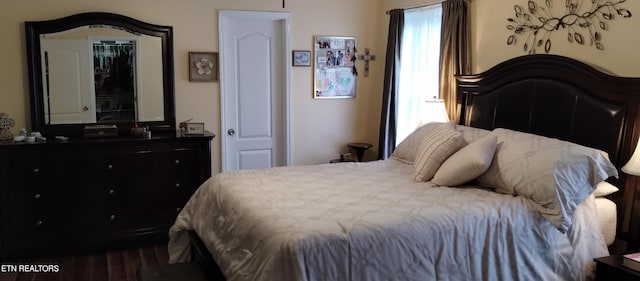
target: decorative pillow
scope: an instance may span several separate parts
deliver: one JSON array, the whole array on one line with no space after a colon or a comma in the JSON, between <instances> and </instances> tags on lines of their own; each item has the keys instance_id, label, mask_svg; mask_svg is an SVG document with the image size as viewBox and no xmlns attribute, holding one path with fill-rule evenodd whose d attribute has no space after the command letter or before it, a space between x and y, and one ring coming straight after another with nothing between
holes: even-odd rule
<instances>
[{"instance_id":1,"label":"decorative pillow","mask_svg":"<svg viewBox=\"0 0 640 281\"><path fill-rule=\"evenodd\" d=\"M601 151L561 140L504 129L496 129L489 134L498 138L498 146L491 165L487 171L477 179L477 183L484 186L495 188L497 192L522 196L533 202L540 213L562 232L566 233L572 223L573 214L577 206L595 190L598 183L612 176L618 177L616 168Z\"/></svg>"},{"instance_id":2,"label":"decorative pillow","mask_svg":"<svg viewBox=\"0 0 640 281\"><path fill-rule=\"evenodd\" d=\"M455 125L456 130L462 133L463 137L466 142L467 143L471 143L475 141L483 138L487 136L491 131L489 130L478 128L461 125Z\"/></svg>"},{"instance_id":3,"label":"decorative pillow","mask_svg":"<svg viewBox=\"0 0 640 281\"><path fill-rule=\"evenodd\" d=\"M597 197L603 197L609 195L618 191L619 189L613 185L605 181L601 181L603 182L598 183L594 192L594 196Z\"/></svg>"},{"instance_id":4,"label":"decorative pillow","mask_svg":"<svg viewBox=\"0 0 640 281\"><path fill-rule=\"evenodd\" d=\"M439 168L431 181L437 185L448 186L457 186L468 182L476 178L485 172L490 166L492 162L496 148L497 140L497 136L488 136L470 143L449 157Z\"/></svg>"},{"instance_id":5,"label":"decorative pillow","mask_svg":"<svg viewBox=\"0 0 640 281\"><path fill-rule=\"evenodd\" d=\"M427 135L434 129L438 127L444 127L454 129L455 127L454 122L448 122L444 123L428 123L418 128L397 145L393 152L391 157L404 163L409 164L413 164L421 142L424 138Z\"/></svg>"},{"instance_id":6,"label":"decorative pillow","mask_svg":"<svg viewBox=\"0 0 640 281\"><path fill-rule=\"evenodd\" d=\"M416 181L427 181L431 180L438 169L447 158L464 146L464 141L461 133L452 128L442 127L437 127L429 132L429 134L424 137L420 144L412 170L412 172Z\"/></svg>"}]
</instances>

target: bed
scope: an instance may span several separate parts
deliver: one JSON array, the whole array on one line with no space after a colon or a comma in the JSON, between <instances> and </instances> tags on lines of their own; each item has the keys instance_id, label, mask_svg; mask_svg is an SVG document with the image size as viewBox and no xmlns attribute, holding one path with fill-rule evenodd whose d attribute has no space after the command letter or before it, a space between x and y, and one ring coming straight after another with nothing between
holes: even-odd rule
<instances>
[{"instance_id":1,"label":"bed","mask_svg":"<svg viewBox=\"0 0 640 281\"><path fill-rule=\"evenodd\" d=\"M225 172L210 178L199 188L179 215L169 234L170 263L196 258L205 264L212 279L229 280L589 280L594 270L593 258L608 255L607 244L612 243L611 226L617 225L617 218L623 219L624 190L596 195L594 191L606 180L621 187L627 178L618 169L631 156L640 95L639 79L613 77L572 59L553 55L530 55L506 61L481 74L458 77L459 102L461 106L460 123L426 124L398 146L390 159L371 162L330 164ZM511 157L527 149L526 157Z\"/></svg>"}]
</instances>

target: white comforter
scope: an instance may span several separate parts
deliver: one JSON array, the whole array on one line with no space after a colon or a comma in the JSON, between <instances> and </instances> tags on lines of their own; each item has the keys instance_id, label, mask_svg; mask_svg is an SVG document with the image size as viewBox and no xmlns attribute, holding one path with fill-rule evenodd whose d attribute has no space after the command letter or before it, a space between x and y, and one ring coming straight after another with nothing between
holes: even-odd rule
<instances>
[{"instance_id":1,"label":"white comforter","mask_svg":"<svg viewBox=\"0 0 640 281\"><path fill-rule=\"evenodd\" d=\"M347 163L237 171L218 174L203 184L183 209L170 231L169 253L171 262L187 261L190 252L186 230L194 229L204 242L229 281L238 280L586 280L593 271L593 258L608 255L597 220L589 219L597 216L592 196L578 208L574 224L565 236L535 212L529 202L521 198L472 187L436 187L428 183L413 182L409 165L390 159L382 161L363 163Z\"/></svg>"}]
</instances>

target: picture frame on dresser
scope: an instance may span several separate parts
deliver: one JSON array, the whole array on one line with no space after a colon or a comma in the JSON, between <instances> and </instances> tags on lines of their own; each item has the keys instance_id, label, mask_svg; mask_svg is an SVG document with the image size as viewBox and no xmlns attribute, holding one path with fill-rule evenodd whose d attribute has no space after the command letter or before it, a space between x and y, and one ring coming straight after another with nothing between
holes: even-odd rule
<instances>
[{"instance_id":1,"label":"picture frame on dresser","mask_svg":"<svg viewBox=\"0 0 640 281\"><path fill-rule=\"evenodd\" d=\"M198 135L204 135L205 131L205 124L201 122L188 122L190 123L186 123L185 134L186 135L191 135L189 136Z\"/></svg>"}]
</instances>

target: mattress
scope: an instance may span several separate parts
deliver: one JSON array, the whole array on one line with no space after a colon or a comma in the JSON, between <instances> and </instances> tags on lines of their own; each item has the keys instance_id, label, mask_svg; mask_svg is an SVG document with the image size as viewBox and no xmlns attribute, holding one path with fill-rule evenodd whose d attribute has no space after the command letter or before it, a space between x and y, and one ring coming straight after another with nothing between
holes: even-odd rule
<instances>
[{"instance_id":1,"label":"mattress","mask_svg":"<svg viewBox=\"0 0 640 281\"><path fill-rule=\"evenodd\" d=\"M199 235L229 281L238 280L587 280L594 271L593 258L609 255L597 221L588 219L597 214L594 197L590 197L577 208L573 224L566 234L560 232L538 213L529 201L517 196L500 194L474 186L452 187L437 187L427 182L413 182L409 165L391 159L376 162L331 164L236 171L218 174L203 184L185 206L170 231L169 253L171 263L187 261L190 257L188 230L194 230Z\"/></svg>"}]
</instances>

